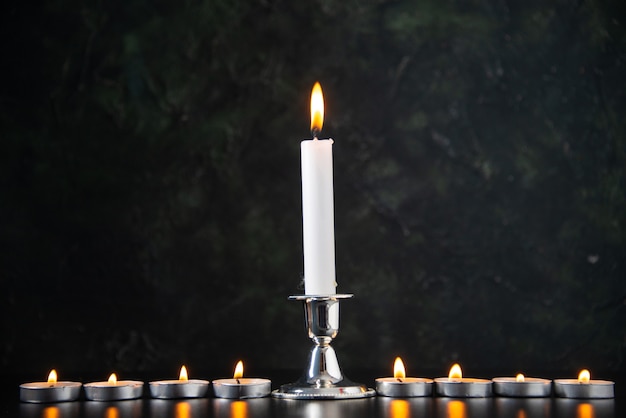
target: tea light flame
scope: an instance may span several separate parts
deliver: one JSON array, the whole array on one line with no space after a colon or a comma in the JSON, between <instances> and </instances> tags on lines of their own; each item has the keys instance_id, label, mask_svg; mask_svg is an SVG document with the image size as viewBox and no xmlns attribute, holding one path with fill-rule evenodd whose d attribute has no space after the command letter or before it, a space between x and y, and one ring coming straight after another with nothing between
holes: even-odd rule
<instances>
[{"instance_id":1,"label":"tea light flame","mask_svg":"<svg viewBox=\"0 0 626 418\"><path fill-rule=\"evenodd\" d=\"M462 370L459 364L455 364L451 367L448 378L458 380L462 379Z\"/></svg>"},{"instance_id":2,"label":"tea light flame","mask_svg":"<svg viewBox=\"0 0 626 418\"><path fill-rule=\"evenodd\" d=\"M57 373L55 369L52 369L49 374L48 378L47 383L57 383Z\"/></svg>"},{"instance_id":3,"label":"tea light flame","mask_svg":"<svg viewBox=\"0 0 626 418\"><path fill-rule=\"evenodd\" d=\"M324 118L324 102L322 90L320 83L316 82L312 89L311 98L311 130L316 138L317 136L317 132L321 131L322 129Z\"/></svg>"},{"instance_id":4,"label":"tea light flame","mask_svg":"<svg viewBox=\"0 0 626 418\"><path fill-rule=\"evenodd\" d=\"M524 382L525 380L525 376L523 374L519 373L520 374L517 374L516 378L516 382Z\"/></svg>"},{"instance_id":5,"label":"tea light flame","mask_svg":"<svg viewBox=\"0 0 626 418\"><path fill-rule=\"evenodd\" d=\"M578 378L578 382L581 383L585 383L585 384L590 382L590 373L587 369L583 369L579 374Z\"/></svg>"},{"instance_id":6,"label":"tea light flame","mask_svg":"<svg viewBox=\"0 0 626 418\"><path fill-rule=\"evenodd\" d=\"M239 379L243 377L243 369L244 371L243 364L243 363L240 359L236 365L234 372L234 376L233 374L234 379Z\"/></svg>"},{"instance_id":7,"label":"tea light flame","mask_svg":"<svg viewBox=\"0 0 626 418\"><path fill-rule=\"evenodd\" d=\"M108 383L115 385L117 384L117 377L115 373L112 373L109 378L108 381Z\"/></svg>"},{"instance_id":8,"label":"tea light flame","mask_svg":"<svg viewBox=\"0 0 626 418\"><path fill-rule=\"evenodd\" d=\"M188 375L186 367L183 365L180 370L179 379L181 381L188 381Z\"/></svg>"},{"instance_id":9,"label":"tea light flame","mask_svg":"<svg viewBox=\"0 0 626 418\"><path fill-rule=\"evenodd\" d=\"M394 378L401 379L405 378L406 377L404 364L403 363L400 357L396 357L395 361L394 362Z\"/></svg>"}]
</instances>

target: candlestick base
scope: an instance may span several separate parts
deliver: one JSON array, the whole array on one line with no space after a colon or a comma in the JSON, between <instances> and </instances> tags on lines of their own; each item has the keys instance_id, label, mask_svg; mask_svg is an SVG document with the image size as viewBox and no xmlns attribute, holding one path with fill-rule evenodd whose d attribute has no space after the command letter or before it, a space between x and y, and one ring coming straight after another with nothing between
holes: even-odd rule
<instances>
[{"instance_id":1,"label":"candlestick base","mask_svg":"<svg viewBox=\"0 0 626 418\"><path fill-rule=\"evenodd\" d=\"M296 382L284 385L272 393L272 397L286 399L344 399L365 398L374 396L376 392L364 385L350 381L341 372L335 351L330 344L337 334L339 327L339 300L351 298L353 294L334 294L332 295L303 295L289 296L290 300L302 301L305 313L305 321L309 336L315 344L309 355L307 367L303 376Z\"/></svg>"}]
</instances>

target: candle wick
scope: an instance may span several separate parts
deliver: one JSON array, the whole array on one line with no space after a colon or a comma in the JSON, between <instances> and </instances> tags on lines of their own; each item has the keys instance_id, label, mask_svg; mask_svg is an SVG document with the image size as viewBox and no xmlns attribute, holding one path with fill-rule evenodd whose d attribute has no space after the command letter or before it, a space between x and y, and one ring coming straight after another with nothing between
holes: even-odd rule
<instances>
[{"instance_id":1,"label":"candle wick","mask_svg":"<svg viewBox=\"0 0 626 418\"><path fill-rule=\"evenodd\" d=\"M240 384L240 382L239 378L234 379L236 380L237 384Z\"/></svg>"},{"instance_id":2,"label":"candle wick","mask_svg":"<svg viewBox=\"0 0 626 418\"><path fill-rule=\"evenodd\" d=\"M318 135L320 132L320 130L316 127L315 127L311 129L311 134L313 135L313 139L316 140L318 140Z\"/></svg>"},{"instance_id":3,"label":"candle wick","mask_svg":"<svg viewBox=\"0 0 626 418\"><path fill-rule=\"evenodd\" d=\"M403 382L402 378L397 378L397 381L401 383Z\"/></svg>"}]
</instances>

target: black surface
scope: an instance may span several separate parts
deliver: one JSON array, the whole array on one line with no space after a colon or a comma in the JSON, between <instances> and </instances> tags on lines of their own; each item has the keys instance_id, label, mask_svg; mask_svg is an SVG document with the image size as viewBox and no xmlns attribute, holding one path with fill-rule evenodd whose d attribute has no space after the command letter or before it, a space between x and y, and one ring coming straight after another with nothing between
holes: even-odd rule
<instances>
[{"instance_id":1,"label":"black surface","mask_svg":"<svg viewBox=\"0 0 626 418\"><path fill-rule=\"evenodd\" d=\"M485 417L505 417L522 418L539 417L598 418L621 417L626 413L626 400L623 379L616 381L616 399L590 400L551 398L506 398L498 397L479 399L457 399L437 397L402 399L379 397L356 400L324 401L300 401L265 398L240 401L213 398L211 392L208 398L185 400L156 400L147 398L147 388L144 399L115 402L105 402L81 401L47 405L19 403L17 385L3 391L1 416L28 418L76 418L80 417L99 418L182 418L215 417L249 418L260 417L377 417L394 418L423 417L458 418ZM269 376L273 381L273 389L290 380L285 373L274 373ZM372 386L375 378L366 375L363 381ZM8 385L8 381L4 380L3 384Z\"/></svg>"}]
</instances>

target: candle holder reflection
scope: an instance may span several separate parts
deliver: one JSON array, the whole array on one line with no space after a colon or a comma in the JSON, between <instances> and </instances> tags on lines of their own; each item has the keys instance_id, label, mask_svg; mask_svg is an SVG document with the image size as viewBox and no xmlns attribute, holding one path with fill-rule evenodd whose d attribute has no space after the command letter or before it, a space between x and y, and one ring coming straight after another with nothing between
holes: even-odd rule
<instances>
[{"instance_id":1,"label":"candle holder reflection","mask_svg":"<svg viewBox=\"0 0 626 418\"><path fill-rule=\"evenodd\" d=\"M275 397L287 399L339 399L362 398L374 396L376 392L362 384L355 383L346 378L341 371L335 351L331 345L332 340L336 337L339 327L339 299L352 298L352 294L333 294L325 296L318 296L306 295L290 296L290 300L302 301L304 306L306 327L310 338L315 343L309 354L307 366L302 377L294 383L283 385L271 394Z\"/></svg>"},{"instance_id":2,"label":"candle holder reflection","mask_svg":"<svg viewBox=\"0 0 626 418\"><path fill-rule=\"evenodd\" d=\"M274 404L273 412L272 416L281 417L320 418L333 418L337 417L346 418L359 418L371 416L373 407L377 401L371 398L363 398L361 399L346 399L339 402L330 402L323 400L312 400L305 402L278 402Z\"/></svg>"}]
</instances>

